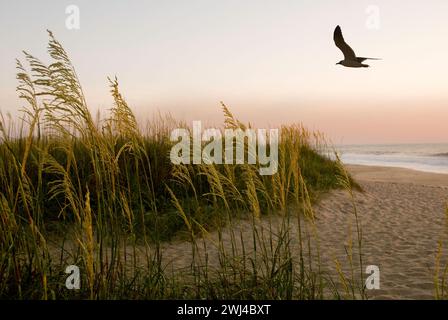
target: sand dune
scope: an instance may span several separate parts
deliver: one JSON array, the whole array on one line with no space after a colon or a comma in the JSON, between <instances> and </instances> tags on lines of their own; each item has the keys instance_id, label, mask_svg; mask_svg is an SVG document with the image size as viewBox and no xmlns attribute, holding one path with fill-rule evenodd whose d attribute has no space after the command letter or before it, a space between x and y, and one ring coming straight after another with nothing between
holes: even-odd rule
<instances>
[{"instance_id":1,"label":"sand dune","mask_svg":"<svg viewBox=\"0 0 448 320\"><path fill-rule=\"evenodd\" d=\"M377 265L380 270L380 290L367 290L367 294L370 299L434 299L434 287L435 261L440 239L443 244L441 264L443 268L448 262L448 224L445 215L448 198L448 175L419 172L407 169L364 166L347 166L348 169L365 192L355 192L354 199L362 227L362 247L364 268L368 265ZM335 259L339 261L346 276L351 275L346 251L350 233L354 244L354 267L358 277L359 271L356 253L356 235L352 201L347 192L342 190L335 190L323 196L315 207L317 238L312 240L312 246L319 244L322 270L334 279L338 280ZM167 270L176 272L189 269L192 259L192 245L186 241L176 241L162 245L163 255ZM237 244L235 248L242 255L241 243L244 243L246 255L250 255L253 250L253 237L251 221L241 220L232 228ZM207 252L208 264L211 268L219 266L219 251L215 244L219 239L216 231L198 242L198 256L203 260L205 251ZM269 217L263 217L258 224L260 232L269 240L271 231L274 235L281 224L282 218L276 215ZM293 253L299 253L299 246L296 226L297 222L293 219L291 230L291 244ZM222 242L229 253L232 241L230 229L226 228L222 234ZM137 255L144 260L144 247ZM126 255L132 255L133 251L130 247Z\"/></svg>"},{"instance_id":2,"label":"sand dune","mask_svg":"<svg viewBox=\"0 0 448 320\"><path fill-rule=\"evenodd\" d=\"M404 169L362 166L348 166L349 171L364 189L363 193L355 193L355 201L361 222L363 233L363 265L377 265L380 269L380 290L368 290L368 297L375 299L432 299L434 295L434 267L439 238L444 240L444 248L448 247L446 236L445 207L448 196L448 175L427 173ZM349 273L346 249L350 229L355 240L352 202L346 191L338 190L325 195L315 208L317 217L317 227L321 252L323 270L337 278L334 258L339 260L345 273ZM191 259L190 245L186 243L177 243L164 246L164 256L172 261L173 268L187 267ZM246 250L250 250L251 236L249 221L239 223L237 234L241 234L241 239L245 242ZM216 264L217 252L211 240L206 240L210 265ZM267 221L267 217L259 223L266 230L281 219ZM224 242L230 243L229 234L224 233ZM443 250L445 264L448 251ZM292 245L297 247L298 243L293 241ZM212 234L211 239L216 238L216 234Z\"/></svg>"}]
</instances>

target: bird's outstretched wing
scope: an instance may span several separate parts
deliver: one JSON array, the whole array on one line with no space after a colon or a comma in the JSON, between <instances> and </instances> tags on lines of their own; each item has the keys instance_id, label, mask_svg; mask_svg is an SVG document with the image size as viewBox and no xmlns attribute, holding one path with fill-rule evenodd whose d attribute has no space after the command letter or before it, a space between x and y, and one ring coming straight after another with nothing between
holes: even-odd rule
<instances>
[{"instance_id":1,"label":"bird's outstretched wing","mask_svg":"<svg viewBox=\"0 0 448 320\"><path fill-rule=\"evenodd\" d=\"M345 41L343 37L341 29L339 25L335 28L334 33L334 41L337 47L343 52L345 61L346 60L356 60L356 56L354 51L353 50Z\"/></svg>"}]
</instances>

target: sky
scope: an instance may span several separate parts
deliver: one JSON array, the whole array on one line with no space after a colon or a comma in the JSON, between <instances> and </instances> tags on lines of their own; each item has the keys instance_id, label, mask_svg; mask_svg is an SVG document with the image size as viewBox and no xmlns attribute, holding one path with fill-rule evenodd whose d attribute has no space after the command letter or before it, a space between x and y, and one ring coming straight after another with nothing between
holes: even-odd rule
<instances>
[{"instance_id":1,"label":"sky","mask_svg":"<svg viewBox=\"0 0 448 320\"><path fill-rule=\"evenodd\" d=\"M365 0L332 1L314 0L225 0L114 1L110 0L82 1L70 0L12 1L0 0L0 111L16 117L21 104L16 94L15 59L21 58L23 49L45 61L49 61L46 46L48 39L46 29L50 29L67 50L80 78L91 111L106 113L112 104L107 81L107 76L117 76L124 96L142 123L158 112L171 113L176 119L188 121L199 120L209 124L221 125L223 120L219 102L223 100L238 119L262 128L274 128L282 124L301 123L313 130L321 130L335 144L448 142L448 18L448 0L417 1ZM383 58L378 61L370 61L371 68L353 69L335 65L343 56L332 40L335 25L340 25L346 40L359 56ZM68 29L66 7L75 4L79 9L79 29Z\"/></svg>"}]
</instances>

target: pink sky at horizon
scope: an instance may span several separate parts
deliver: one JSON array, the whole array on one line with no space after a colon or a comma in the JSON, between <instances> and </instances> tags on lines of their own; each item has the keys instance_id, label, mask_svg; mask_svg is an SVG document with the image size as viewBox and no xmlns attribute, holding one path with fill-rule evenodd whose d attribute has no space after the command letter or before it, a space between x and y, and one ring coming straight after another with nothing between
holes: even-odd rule
<instances>
[{"instance_id":1,"label":"pink sky at horizon","mask_svg":"<svg viewBox=\"0 0 448 320\"><path fill-rule=\"evenodd\" d=\"M332 1L291 0L271 1L235 1L217 2L201 0L160 2L156 1L97 1L93 3L86 0L30 3L20 0L10 4L0 3L0 38L4 44L0 54L0 111L16 114L20 103L16 97L14 60L25 49L46 61L47 28L52 30L68 51L80 77L92 112L99 110L103 113L112 105L106 76L118 76L123 94L142 123L156 112L173 114L177 120L222 124L222 115L219 102L223 100L240 120L263 128L300 122L311 129L323 131L335 144L370 143L448 143L448 60L448 21L445 16L448 9L448 1L432 0L424 3L414 0L401 4L384 0L370 1L348 0L342 5ZM334 64L343 58L331 39L336 24L341 25L345 38L359 56L380 57L381 61L370 61L371 69L348 69ZM65 29L65 7L71 3L80 7L81 30ZM374 4L380 11L380 29L370 29L365 26L369 15L365 9Z\"/></svg>"}]
</instances>

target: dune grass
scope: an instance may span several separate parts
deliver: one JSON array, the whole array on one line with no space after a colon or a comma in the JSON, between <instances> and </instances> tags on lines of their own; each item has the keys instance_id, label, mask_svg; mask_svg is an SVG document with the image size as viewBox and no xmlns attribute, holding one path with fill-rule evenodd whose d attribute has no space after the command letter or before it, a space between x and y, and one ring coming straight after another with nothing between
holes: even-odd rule
<instances>
[{"instance_id":1,"label":"dune grass","mask_svg":"<svg viewBox=\"0 0 448 320\"><path fill-rule=\"evenodd\" d=\"M362 275L362 237L355 205L354 212L356 217L361 278L339 274L345 292L339 292L336 281L321 271L313 205L321 193L337 188L359 189L340 164L321 154L327 147L323 135L310 132L300 125L280 127L279 171L271 176L259 176L258 165L172 165L168 156L173 143L169 139L172 128L188 127L170 117L157 117L142 130L119 90L118 79L108 79L113 103L106 120L95 120L90 111L74 68L61 44L50 34L48 49L51 59L49 65L25 52L25 63L17 61L18 92L25 104L20 121L2 117L0 124L0 298L15 299L165 299L190 298L215 299L308 299L365 297ZM170 240L190 242L191 260L187 269L171 270L164 256L164 243ZM65 286L65 267L76 264L81 270L81 290L67 290ZM225 128L246 128L232 114L227 106L222 104ZM247 241L236 226L246 220L251 241ZM211 244L217 253L217 261L209 261L208 251ZM298 240L300 252L293 252L290 244ZM270 223L272 217L280 217L279 224ZM291 228L297 228L297 238L291 234Z\"/></svg>"}]
</instances>

